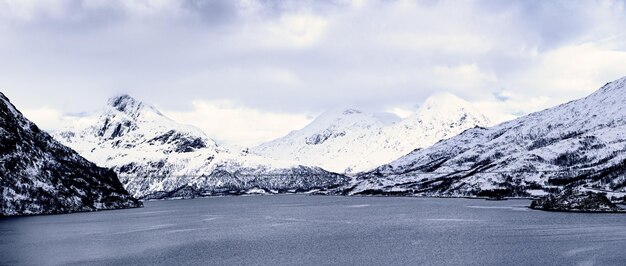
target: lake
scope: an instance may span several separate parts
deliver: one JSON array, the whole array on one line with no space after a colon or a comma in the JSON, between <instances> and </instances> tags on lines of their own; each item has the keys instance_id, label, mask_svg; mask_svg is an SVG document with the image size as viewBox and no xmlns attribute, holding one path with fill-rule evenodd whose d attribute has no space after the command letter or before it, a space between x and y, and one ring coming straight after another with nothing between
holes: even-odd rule
<instances>
[{"instance_id":1,"label":"lake","mask_svg":"<svg viewBox=\"0 0 626 266\"><path fill-rule=\"evenodd\" d=\"M217 197L189 200L148 201L144 208L50 216L16 217L0 219L0 265L134 265L139 264L182 265L292 265L296 264L323 265L383 264L438 265L626 265L626 214L553 213L527 209L529 200L487 201L483 200L386 197L347 197L284 195L274 196Z\"/></svg>"}]
</instances>

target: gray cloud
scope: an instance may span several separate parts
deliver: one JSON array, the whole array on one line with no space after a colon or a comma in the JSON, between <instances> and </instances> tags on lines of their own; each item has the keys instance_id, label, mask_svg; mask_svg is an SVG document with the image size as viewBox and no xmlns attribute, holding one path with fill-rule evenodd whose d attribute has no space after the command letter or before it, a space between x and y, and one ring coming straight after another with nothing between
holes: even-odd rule
<instances>
[{"instance_id":1,"label":"gray cloud","mask_svg":"<svg viewBox=\"0 0 626 266\"><path fill-rule=\"evenodd\" d=\"M117 93L129 93L169 110L190 111L192 100L228 100L246 107L268 112L314 114L335 106L362 106L381 109L399 106L412 107L433 92L448 91L486 106L494 113L518 114L533 111L583 95L607 81L626 75L625 50L626 37L620 27L626 24L624 1L292 1L80 1L60 0L56 1L0 1L0 89L25 109L49 108L74 113L94 110L105 102L106 98ZM507 92L505 100L493 92L502 88Z\"/></svg>"}]
</instances>

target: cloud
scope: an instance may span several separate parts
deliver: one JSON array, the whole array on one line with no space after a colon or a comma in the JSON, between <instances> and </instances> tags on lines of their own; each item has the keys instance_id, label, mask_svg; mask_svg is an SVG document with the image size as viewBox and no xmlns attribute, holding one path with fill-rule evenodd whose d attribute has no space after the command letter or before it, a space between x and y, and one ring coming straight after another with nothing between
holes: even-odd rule
<instances>
[{"instance_id":1,"label":"cloud","mask_svg":"<svg viewBox=\"0 0 626 266\"><path fill-rule=\"evenodd\" d=\"M325 30L328 23L322 18L311 15L301 15L286 15L281 17L278 21L274 22L267 27L263 33L267 34L266 45L275 46L279 48L284 47L288 48L292 46L299 47L304 47L312 45L319 41Z\"/></svg>"},{"instance_id":2,"label":"cloud","mask_svg":"<svg viewBox=\"0 0 626 266\"><path fill-rule=\"evenodd\" d=\"M37 124L41 129L59 128L59 124L63 124L62 112L58 110L52 108L46 107L35 109L24 109L20 110L24 115L27 118Z\"/></svg>"},{"instance_id":3,"label":"cloud","mask_svg":"<svg viewBox=\"0 0 626 266\"><path fill-rule=\"evenodd\" d=\"M209 102L230 101L238 108L270 114L316 114L336 106L352 106L384 110L411 108L432 93L448 91L482 105L497 116L509 118L584 96L605 83L625 75L626 34L622 28L626 23L625 1L598 0L594 1L452 1L357 0L317 1L221 0L208 1L144 0L131 1L73 0L0 0L0 74L0 89L26 109L35 110L45 107L57 110L60 114L93 110L113 94L127 93L175 112L184 112L191 101Z\"/></svg>"},{"instance_id":4,"label":"cloud","mask_svg":"<svg viewBox=\"0 0 626 266\"><path fill-rule=\"evenodd\" d=\"M626 51L622 50L614 50L612 45L601 45L594 43L583 43L583 44L567 46L556 49L544 54L535 66L524 74L534 79L523 79L517 80L521 87L539 90L543 88L549 88L551 94L568 94L578 96L586 95L594 91L598 85L626 75Z\"/></svg>"},{"instance_id":5,"label":"cloud","mask_svg":"<svg viewBox=\"0 0 626 266\"><path fill-rule=\"evenodd\" d=\"M35 109L22 109L20 110L24 115L28 119L35 123L41 129L51 132L72 128L80 129L92 125L97 121L97 117L88 113L78 113L76 114L64 113L60 110L48 107L42 107Z\"/></svg>"},{"instance_id":6,"label":"cloud","mask_svg":"<svg viewBox=\"0 0 626 266\"><path fill-rule=\"evenodd\" d=\"M167 110L163 111L165 115L181 123L193 125L201 129L209 136L222 143L232 144L236 144L240 146L248 147L259 144L264 141L281 137L293 130L298 129L303 127L311 121L311 117L305 114L296 114L269 112L243 107L231 101L194 101L192 110L184 111Z\"/></svg>"}]
</instances>

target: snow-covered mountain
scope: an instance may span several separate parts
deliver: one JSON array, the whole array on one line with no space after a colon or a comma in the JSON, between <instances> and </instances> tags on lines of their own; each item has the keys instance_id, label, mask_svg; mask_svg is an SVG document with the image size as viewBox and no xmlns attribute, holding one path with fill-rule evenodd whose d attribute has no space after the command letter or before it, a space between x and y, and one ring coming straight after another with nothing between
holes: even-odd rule
<instances>
[{"instance_id":1,"label":"snow-covered mountain","mask_svg":"<svg viewBox=\"0 0 626 266\"><path fill-rule=\"evenodd\" d=\"M83 158L71 149L62 145L23 116L1 92L0 94L0 216L39 214L49 214L124 208L139 207L141 203L129 195L122 185L113 171L99 167Z\"/></svg>"},{"instance_id":2,"label":"snow-covered mountain","mask_svg":"<svg viewBox=\"0 0 626 266\"><path fill-rule=\"evenodd\" d=\"M231 151L218 145L197 128L180 124L166 117L154 107L139 101L127 95L122 95L110 99L96 123L85 128L73 128L54 134L58 140L75 149L82 155L100 165L112 168L120 175L120 179L128 191L136 197L146 199L155 198L188 197L223 194L300 192L343 185L348 181L347 177L329 172L317 167L302 166L295 163L275 160L248 153L247 150Z\"/></svg>"},{"instance_id":3,"label":"snow-covered mountain","mask_svg":"<svg viewBox=\"0 0 626 266\"><path fill-rule=\"evenodd\" d=\"M590 96L535 113L489 128L476 128L470 129L457 136L438 143L426 149L415 151L391 163L359 176L355 185L345 190L345 194L396 194L450 196L490 196L494 195L515 196L539 195L558 190L565 186L583 189L608 191L610 196L619 196L621 192L626 192L626 77L607 84Z\"/></svg>"},{"instance_id":4,"label":"snow-covered mountain","mask_svg":"<svg viewBox=\"0 0 626 266\"><path fill-rule=\"evenodd\" d=\"M286 136L255 147L251 150L261 155L284 160L294 160L307 165L316 165L329 170L337 172L354 173L369 170L392 161L416 149L428 147L440 140L454 136L469 128L489 125L490 121L469 103L449 93L444 93L429 97L420 107L416 113L404 119L390 113L367 113L356 109L336 110L329 111L321 115L311 123L302 129L293 131Z\"/></svg>"}]
</instances>

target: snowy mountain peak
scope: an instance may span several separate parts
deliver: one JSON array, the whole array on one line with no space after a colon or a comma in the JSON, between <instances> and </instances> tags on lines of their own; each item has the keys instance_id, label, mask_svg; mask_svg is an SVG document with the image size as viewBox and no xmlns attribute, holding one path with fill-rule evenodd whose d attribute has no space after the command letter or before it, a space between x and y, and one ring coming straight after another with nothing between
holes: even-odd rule
<instances>
[{"instance_id":1,"label":"snowy mountain peak","mask_svg":"<svg viewBox=\"0 0 626 266\"><path fill-rule=\"evenodd\" d=\"M400 119L397 115L390 113L370 113L354 108L336 108L327 111L318 116L310 125L321 125L323 126L343 124L347 122L353 125L362 125L366 126L378 123L387 123L394 122Z\"/></svg>"},{"instance_id":2,"label":"snowy mountain peak","mask_svg":"<svg viewBox=\"0 0 626 266\"><path fill-rule=\"evenodd\" d=\"M427 110L432 111L466 110L469 111L478 112L474 104L455 95L449 92L444 92L431 95L421 104L419 110L422 111Z\"/></svg>"},{"instance_id":3,"label":"snowy mountain peak","mask_svg":"<svg viewBox=\"0 0 626 266\"><path fill-rule=\"evenodd\" d=\"M472 103L460 98L453 94L448 92L433 95L427 98L414 116L424 120L425 117L442 120L456 121L466 119L473 119L475 123L479 124L488 125L491 123L489 119L480 112Z\"/></svg>"},{"instance_id":4,"label":"snowy mountain peak","mask_svg":"<svg viewBox=\"0 0 626 266\"><path fill-rule=\"evenodd\" d=\"M469 103L449 93L436 95L427 99L418 112L407 118L403 119L394 114L388 113L370 113L355 109L335 109L325 112L304 128L300 130L293 131L285 137L262 144L252 150L257 153L283 160L294 160L309 165L316 165L329 170L339 172L353 173L370 169L382 164L387 163L418 148L423 148L431 145L438 141L455 135L466 129L489 124L489 120L480 113Z\"/></svg>"},{"instance_id":5,"label":"snowy mountain peak","mask_svg":"<svg viewBox=\"0 0 626 266\"><path fill-rule=\"evenodd\" d=\"M417 111L417 112L401 121L396 127L411 130L427 130L430 137L438 140L447 138L459 133L457 129L461 128L466 129L478 126L487 126L491 124L491 121L471 103L452 94L447 92L433 95L427 98Z\"/></svg>"},{"instance_id":6,"label":"snowy mountain peak","mask_svg":"<svg viewBox=\"0 0 626 266\"><path fill-rule=\"evenodd\" d=\"M137 119L142 113L147 111L155 114L159 116L163 116L163 114L154 107L150 105L147 105L140 101L134 98L127 94L123 94L110 98L107 103L107 107L117 111L126 115L132 119Z\"/></svg>"},{"instance_id":7,"label":"snowy mountain peak","mask_svg":"<svg viewBox=\"0 0 626 266\"><path fill-rule=\"evenodd\" d=\"M346 115L355 114L359 114L363 112L357 109L348 109L344 111L343 114Z\"/></svg>"},{"instance_id":8,"label":"snowy mountain peak","mask_svg":"<svg viewBox=\"0 0 626 266\"><path fill-rule=\"evenodd\" d=\"M142 103L134 98L127 94L124 94L112 97L108 100L108 105L109 105L117 109L122 112L123 112L127 109L138 109L142 104Z\"/></svg>"},{"instance_id":9,"label":"snowy mountain peak","mask_svg":"<svg viewBox=\"0 0 626 266\"><path fill-rule=\"evenodd\" d=\"M424 109L430 109L435 108L438 106L445 105L462 106L466 106L470 105L470 103L449 92L443 92L439 93L433 94L426 98L420 107Z\"/></svg>"},{"instance_id":10,"label":"snowy mountain peak","mask_svg":"<svg viewBox=\"0 0 626 266\"><path fill-rule=\"evenodd\" d=\"M130 132L138 129L141 123L163 120L168 120L154 107L146 104L126 94L125 94L109 98L103 113L99 117L97 124L93 126L96 136L111 139L116 139Z\"/></svg>"},{"instance_id":11,"label":"snowy mountain peak","mask_svg":"<svg viewBox=\"0 0 626 266\"><path fill-rule=\"evenodd\" d=\"M325 111L314 120L326 120L326 121L330 120L334 120L343 119L344 117L357 116L363 114L363 111L353 108L336 108Z\"/></svg>"},{"instance_id":12,"label":"snowy mountain peak","mask_svg":"<svg viewBox=\"0 0 626 266\"><path fill-rule=\"evenodd\" d=\"M177 123L162 114L155 108L125 95L110 99L105 109L96 123L83 130L60 132L56 137L86 157L104 166L113 168L120 176L122 182L133 195L144 198L189 197L200 195L229 194L242 194L249 190L267 193L277 193L281 191L306 191L345 183L347 178L316 167L304 167L291 162L280 161L263 157L243 151L232 151L218 145L197 128Z\"/></svg>"},{"instance_id":13,"label":"snowy mountain peak","mask_svg":"<svg viewBox=\"0 0 626 266\"><path fill-rule=\"evenodd\" d=\"M332 109L323 113L315 119L308 125L300 131L312 137L319 134L340 136L345 135L346 130L357 128L366 128L374 126L381 123L376 117L371 114L365 113L360 110L352 108L345 109Z\"/></svg>"},{"instance_id":14,"label":"snowy mountain peak","mask_svg":"<svg viewBox=\"0 0 626 266\"><path fill-rule=\"evenodd\" d=\"M128 132L138 130L141 135L146 137L153 136L151 137L177 136L181 134L187 135L191 137L205 139L209 142L211 142L201 130L193 126L180 124L172 120L164 115L155 107L138 100L126 94L110 98L104 111L100 116L98 122L93 126L99 129L96 135L112 139L123 135Z\"/></svg>"},{"instance_id":15,"label":"snowy mountain peak","mask_svg":"<svg viewBox=\"0 0 626 266\"><path fill-rule=\"evenodd\" d=\"M85 128L69 128L54 135L61 141L76 150L88 159L98 162L103 162L118 156L122 156L120 150L126 150L130 152L138 146L148 145L151 149L146 149L146 153L163 154L192 152L198 150L204 150L208 153L220 152L221 148L211 139L206 136L200 129L190 126L177 123L164 115L154 107L144 103L127 95L121 95L109 99L103 111L95 122Z\"/></svg>"},{"instance_id":16,"label":"snowy mountain peak","mask_svg":"<svg viewBox=\"0 0 626 266\"><path fill-rule=\"evenodd\" d=\"M385 192L392 188L394 192L420 195L489 196L494 194L504 196L525 196L539 195L565 187L591 188L604 191L626 192L626 91L626 77L607 84L589 96L534 113L488 128L467 131L424 149L415 151L359 177L362 182L349 191L352 195Z\"/></svg>"}]
</instances>

